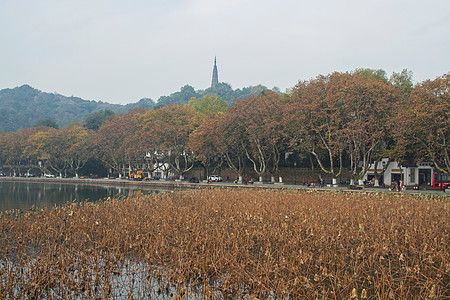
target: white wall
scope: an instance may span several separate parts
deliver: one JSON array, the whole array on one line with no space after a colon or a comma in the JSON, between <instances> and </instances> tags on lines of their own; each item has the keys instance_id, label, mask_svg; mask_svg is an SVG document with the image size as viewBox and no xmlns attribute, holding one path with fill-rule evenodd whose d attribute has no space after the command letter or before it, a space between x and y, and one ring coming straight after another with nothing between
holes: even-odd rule
<instances>
[{"instance_id":1,"label":"white wall","mask_svg":"<svg viewBox=\"0 0 450 300\"><path fill-rule=\"evenodd\" d=\"M405 185L414 185L419 184L419 169L422 170L427 169L431 170L431 175L433 172L433 167L429 163L425 163L418 165L414 167L404 167L400 166L397 162L390 162L383 175L383 181L386 186L390 186L394 178L399 176L404 175L402 177ZM388 160L383 158L379 163L378 161L377 170L379 175L382 171L383 167L383 162L386 164ZM364 175L363 179L367 180L369 175L374 175L374 169L373 164L369 166L369 171Z\"/></svg>"}]
</instances>

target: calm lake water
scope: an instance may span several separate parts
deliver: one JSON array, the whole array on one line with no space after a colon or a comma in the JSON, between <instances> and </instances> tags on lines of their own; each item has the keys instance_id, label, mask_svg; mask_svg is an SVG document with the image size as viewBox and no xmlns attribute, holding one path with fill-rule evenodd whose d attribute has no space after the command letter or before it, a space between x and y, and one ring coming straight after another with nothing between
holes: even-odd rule
<instances>
[{"instance_id":1,"label":"calm lake water","mask_svg":"<svg viewBox=\"0 0 450 300\"><path fill-rule=\"evenodd\" d=\"M96 201L104 199L108 197L116 197L127 196L139 189L133 189L120 187L114 187L96 186L77 184L55 183L13 182L0 182L0 212L13 209L29 210L33 206L37 208L44 208L62 205L72 201ZM140 190L143 194L158 193L163 192L160 190Z\"/></svg>"}]
</instances>

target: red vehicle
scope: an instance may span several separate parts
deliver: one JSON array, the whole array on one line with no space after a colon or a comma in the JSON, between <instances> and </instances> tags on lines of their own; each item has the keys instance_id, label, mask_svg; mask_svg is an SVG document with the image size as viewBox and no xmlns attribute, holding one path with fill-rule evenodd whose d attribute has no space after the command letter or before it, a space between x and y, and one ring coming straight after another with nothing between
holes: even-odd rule
<instances>
[{"instance_id":1,"label":"red vehicle","mask_svg":"<svg viewBox=\"0 0 450 300\"><path fill-rule=\"evenodd\" d=\"M432 180L432 187L438 189L445 189L450 188L450 175L441 173L433 173Z\"/></svg>"}]
</instances>

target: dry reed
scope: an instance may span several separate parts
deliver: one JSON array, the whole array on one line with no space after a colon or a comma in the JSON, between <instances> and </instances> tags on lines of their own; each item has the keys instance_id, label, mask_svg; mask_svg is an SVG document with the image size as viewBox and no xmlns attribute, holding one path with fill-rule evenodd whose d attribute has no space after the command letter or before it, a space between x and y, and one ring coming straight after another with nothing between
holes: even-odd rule
<instances>
[{"instance_id":1,"label":"dry reed","mask_svg":"<svg viewBox=\"0 0 450 300\"><path fill-rule=\"evenodd\" d=\"M130 299L173 298L182 299L241 298L249 294L249 298L296 299L442 299L450 297L449 208L448 198L403 195L324 192L215 189L211 190L190 190L146 196L138 195L123 199L108 199L100 203L72 203L60 208L22 212L12 211L2 214L0 220L0 298L53 299L93 298L106 299Z\"/></svg>"}]
</instances>

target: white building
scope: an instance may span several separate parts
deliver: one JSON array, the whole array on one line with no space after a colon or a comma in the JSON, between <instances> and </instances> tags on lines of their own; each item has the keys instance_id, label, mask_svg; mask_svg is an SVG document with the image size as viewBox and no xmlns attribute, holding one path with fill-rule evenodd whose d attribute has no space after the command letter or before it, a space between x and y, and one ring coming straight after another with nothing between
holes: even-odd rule
<instances>
[{"instance_id":1,"label":"white building","mask_svg":"<svg viewBox=\"0 0 450 300\"><path fill-rule=\"evenodd\" d=\"M156 177L162 179L168 179L166 178L171 177L174 175L170 172L169 171L169 164L167 163L161 163L160 165L159 163L155 170L154 169L150 177Z\"/></svg>"},{"instance_id":2,"label":"white building","mask_svg":"<svg viewBox=\"0 0 450 300\"><path fill-rule=\"evenodd\" d=\"M377 173L379 178L379 182L375 181L375 185L378 186L378 184L390 186L393 181L397 181L402 180L406 186L420 185L427 185L431 186L432 179L432 175L434 171L433 164L428 162L422 163L415 166L411 166L405 167L400 165L396 162L389 162L388 158L383 158L377 165ZM371 164L366 174L364 175L363 180L369 181L374 179L375 175L375 171L374 164ZM384 168L385 170L383 174Z\"/></svg>"}]
</instances>

